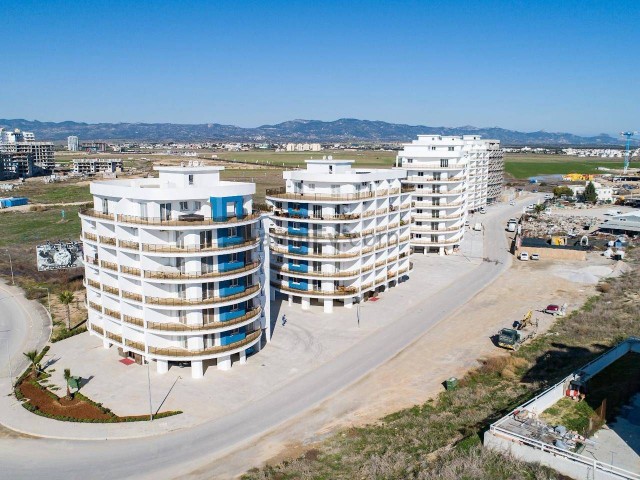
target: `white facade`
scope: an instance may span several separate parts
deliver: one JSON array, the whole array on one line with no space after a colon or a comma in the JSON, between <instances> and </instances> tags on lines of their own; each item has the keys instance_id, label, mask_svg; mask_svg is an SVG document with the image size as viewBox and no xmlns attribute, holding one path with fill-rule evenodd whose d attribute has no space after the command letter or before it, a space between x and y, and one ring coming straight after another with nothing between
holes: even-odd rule
<instances>
[{"instance_id":1,"label":"white facade","mask_svg":"<svg viewBox=\"0 0 640 480\"><path fill-rule=\"evenodd\" d=\"M23 132L18 129L12 130L4 128L0 128L0 154L3 158L5 163L11 165L11 174L18 177L28 177L40 174L50 174L53 170L55 166L54 157L54 148L53 143L45 142L35 142L35 135L31 132Z\"/></svg>"},{"instance_id":2,"label":"white facade","mask_svg":"<svg viewBox=\"0 0 640 480\"><path fill-rule=\"evenodd\" d=\"M309 308L311 302L322 303L325 312L331 313L335 301L350 307L353 303L404 280L411 269L409 258L411 210L410 192L400 184L406 173L400 170L365 170L352 168L353 160L332 160L307 160L307 169L282 173L287 183L282 189L267 190L267 202L272 209L272 226L270 234L272 292L279 291L287 296L290 303L299 297L303 309Z\"/></svg>"},{"instance_id":3,"label":"white facade","mask_svg":"<svg viewBox=\"0 0 640 480\"><path fill-rule=\"evenodd\" d=\"M603 202L613 202L613 187L605 186L597 182L593 182L596 192L597 196L597 200ZM582 196L589 182L587 180L583 185L577 184L571 185L567 185L574 193L575 196Z\"/></svg>"},{"instance_id":4,"label":"white facade","mask_svg":"<svg viewBox=\"0 0 640 480\"><path fill-rule=\"evenodd\" d=\"M79 138L76 136L68 136L68 151L78 151L79 149Z\"/></svg>"},{"instance_id":5,"label":"white facade","mask_svg":"<svg viewBox=\"0 0 640 480\"><path fill-rule=\"evenodd\" d=\"M156 167L160 178L151 178L92 182L91 191L94 196L94 208L80 212L85 258L85 280L87 289L88 327L91 334L101 338L105 347L116 345L124 356L156 361L158 372L166 372L172 362L190 362L193 377L201 377L207 365L228 369L234 361L244 362L247 355L260 349L262 336L269 338L268 280L260 267L266 256L260 219L252 210L252 196L255 191L255 184L220 181L221 167L196 166Z\"/></svg>"},{"instance_id":6,"label":"white facade","mask_svg":"<svg viewBox=\"0 0 640 480\"><path fill-rule=\"evenodd\" d=\"M501 193L503 169L502 151L497 140L484 140L475 135L455 136L429 135L419 135L417 140L403 146L397 157L396 165L407 171L407 176L403 183L414 186L416 190L413 194L413 222L411 230L413 248L424 253L433 252L450 254L459 246L464 236L467 213L477 211L485 207L489 201L495 201Z\"/></svg>"}]
</instances>

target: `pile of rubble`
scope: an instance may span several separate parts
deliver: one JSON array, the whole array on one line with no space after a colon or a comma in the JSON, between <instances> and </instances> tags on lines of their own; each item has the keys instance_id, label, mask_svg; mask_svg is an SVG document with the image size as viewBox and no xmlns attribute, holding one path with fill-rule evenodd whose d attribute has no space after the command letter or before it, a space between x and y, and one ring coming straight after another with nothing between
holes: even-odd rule
<instances>
[{"instance_id":1,"label":"pile of rubble","mask_svg":"<svg viewBox=\"0 0 640 480\"><path fill-rule=\"evenodd\" d=\"M546 212L536 215L524 215L522 223L524 236L529 237L544 238L557 235L567 236L573 238L587 234L597 228L598 222L596 218L585 216L555 216Z\"/></svg>"}]
</instances>

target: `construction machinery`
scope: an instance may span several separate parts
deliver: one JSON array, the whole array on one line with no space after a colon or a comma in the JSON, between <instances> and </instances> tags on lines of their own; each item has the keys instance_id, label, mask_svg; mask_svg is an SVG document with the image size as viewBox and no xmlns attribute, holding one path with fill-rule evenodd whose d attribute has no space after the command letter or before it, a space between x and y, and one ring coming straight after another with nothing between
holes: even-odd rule
<instances>
[{"instance_id":1,"label":"construction machinery","mask_svg":"<svg viewBox=\"0 0 640 480\"><path fill-rule=\"evenodd\" d=\"M633 131L629 131L625 132L622 132L619 134L626 137L626 144L624 162L624 174L627 174L628 169L630 160L630 151L631 137L632 137L638 133L639 132Z\"/></svg>"},{"instance_id":2,"label":"construction machinery","mask_svg":"<svg viewBox=\"0 0 640 480\"><path fill-rule=\"evenodd\" d=\"M499 331L497 335L497 342L500 347L513 350L518 350L522 344L536 335L538 326L538 321L532 319L533 312L530 309L521 321L516 321L513 323L512 328L504 328Z\"/></svg>"}]
</instances>

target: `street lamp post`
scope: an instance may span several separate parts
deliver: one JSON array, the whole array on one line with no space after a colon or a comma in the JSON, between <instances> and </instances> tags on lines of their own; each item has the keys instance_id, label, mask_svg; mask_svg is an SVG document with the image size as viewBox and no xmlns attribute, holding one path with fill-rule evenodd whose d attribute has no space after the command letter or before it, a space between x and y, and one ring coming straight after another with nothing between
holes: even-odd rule
<instances>
[{"instance_id":1,"label":"street lamp post","mask_svg":"<svg viewBox=\"0 0 640 480\"><path fill-rule=\"evenodd\" d=\"M9 250L6 250L7 253L9 257L10 267L12 283L12 285L15 285L13 268L12 265L12 258L10 253Z\"/></svg>"},{"instance_id":2,"label":"street lamp post","mask_svg":"<svg viewBox=\"0 0 640 480\"><path fill-rule=\"evenodd\" d=\"M150 360L151 359L147 358L147 365L148 385L149 406L150 410L150 421L154 420L153 419L153 411L151 394L150 375Z\"/></svg>"}]
</instances>

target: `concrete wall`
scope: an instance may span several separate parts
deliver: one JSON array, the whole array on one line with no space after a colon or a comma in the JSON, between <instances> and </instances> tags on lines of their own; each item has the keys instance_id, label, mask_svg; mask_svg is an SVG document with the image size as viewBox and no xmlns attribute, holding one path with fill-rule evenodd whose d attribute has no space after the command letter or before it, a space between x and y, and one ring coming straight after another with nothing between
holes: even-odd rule
<instances>
[{"instance_id":1,"label":"concrete wall","mask_svg":"<svg viewBox=\"0 0 640 480\"><path fill-rule=\"evenodd\" d=\"M538 254L541 259L566 260L575 260L586 261L586 251L580 250L546 248L534 247L522 247L516 248L515 252L518 256L520 252L525 251L530 254Z\"/></svg>"}]
</instances>

